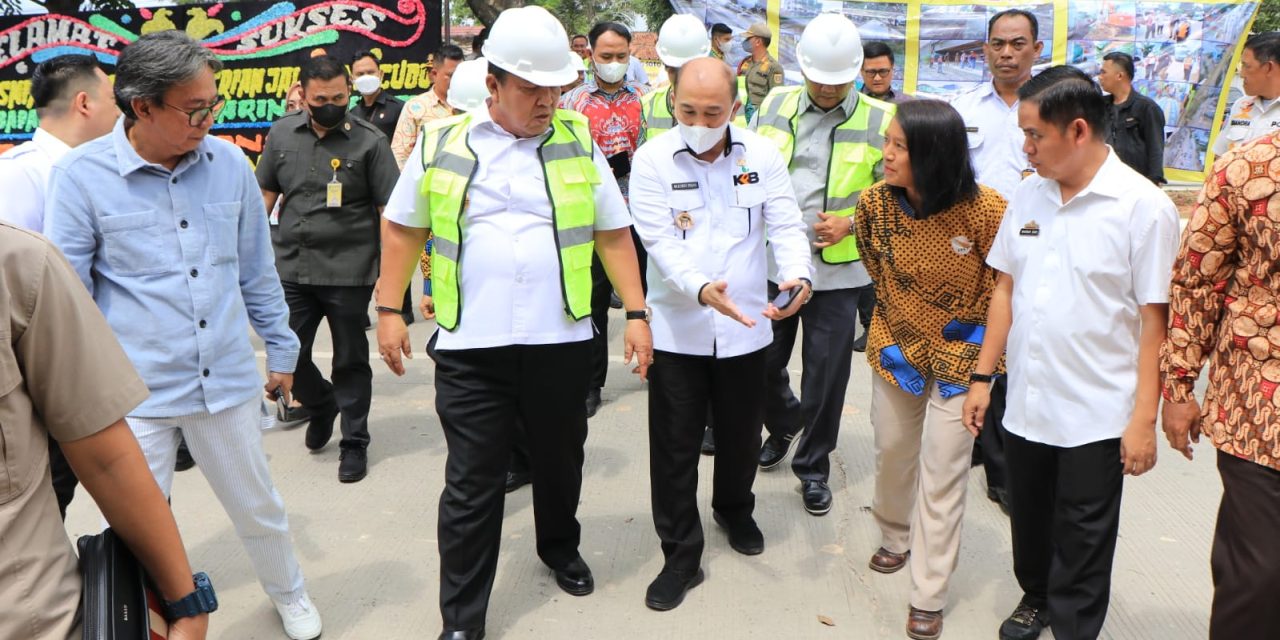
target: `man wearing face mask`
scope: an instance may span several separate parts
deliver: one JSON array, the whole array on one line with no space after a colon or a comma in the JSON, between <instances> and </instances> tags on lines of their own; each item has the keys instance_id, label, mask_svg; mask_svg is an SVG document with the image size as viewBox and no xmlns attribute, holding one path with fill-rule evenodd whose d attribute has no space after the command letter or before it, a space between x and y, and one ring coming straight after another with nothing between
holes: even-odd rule
<instances>
[{"instance_id":1,"label":"man wearing face mask","mask_svg":"<svg viewBox=\"0 0 1280 640\"><path fill-rule=\"evenodd\" d=\"M768 362L765 425L770 434L759 453L759 465L765 470L779 466L802 431L791 469L800 480L804 508L812 515L825 515L832 507L829 455L836 447L857 329L853 319L859 316L864 330L871 323L864 310L874 298L873 285L860 256L853 230L855 210L861 191L882 178L884 134L895 111L894 105L861 95L852 88L862 65L863 48L856 26L841 14L823 13L808 23L795 50L805 79L805 86L774 89L764 101L756 121L757 132L775 143L788 165L814 255L814 300L796 316L774 323ZM803 325L801 401L791 390L787 368L801 321ZM771 268L770 284L785 281L785 272Z\"/></svg>"},{"instance_id":2,"label":"man wearing face mask","mask_svg":"<svg viewBox=\"0 0 1280 640\"><path fill-rule=\"evenodd\" d=\"M711 56L727 63L726 56L730 51L733 41L732 30L725 23L717 23L712 26L710 31L711 45Z\"/></svg>"},{"instance_id":3,"label":"man wearing face mask","mask_svg":"<svg viewBox=\"0 0 1280 640\"><path fill-rule=\"evenodd\" d=\"M746 118L749 122L768 94L774 87L781 86L784 82L784 69L768 51L772 35L766 23L760 22L751 26L744 34L743 49L748 56L742 62L739 69L739 75L743 76L748 102L744 105Z\"/></svg>"},{"instance_id":4,"label":"man wearing face mask","mask_svg":"<svg viewBox=\"0 0 1280 640\"><path fill-rule=\"evenodd\" d=\"M353 114L371 123L381 131L389 142L394 139L395 132L404 104L401 100L384 92L382 86L384 76L377 57L369 51L360 51L352 58L351 71L354 89L361 95L361 99L352 110Z\"/></svg>"},{"instance_id":5,"label":"man wearing face mask","mask_svg":"<svg viewBox=\"0 0 1280 640\"><path fill-rule=\"evenodd\" d=\"M782 320L796 313L811 295L811 258L785 162L769 139L729 124L738 108L734 75L724 62L705 56L683 64L674 96L678 133L655 137L637 152L631 202L634 224L647 249L655 354L650 373L649 414L651 488L654 522L665 558L663 569L647 590L646 605L661 612L675 608L704 577L700 565L704 542L697 505L697 472L700 445L710 405L716 444L712 505L716 523L726 530L730 547L747 556L764 552L764 537L753 517L755 498L752 491L764 411L766 351L772 338L768 320ZM780 287L791 299L775 306L767 296L766 232L782 278Z\"/></svg>"},{"instance_id":6,"label":"man wearing face mask","mask_svg":"<svg viewBox=\"0 0 1280 640\"><path fill-rule=\"evenodd\" d=\"M593 140L607 160L624 198L628 196L628 181L631 170L631 158L639 144L641 133L643 88L626 80L630 56L631 32L623 25L612 22L603 22L593 26L588 35L594 72L593 78L561 97L560 108L579 112L588 119ZM593 280L592 320L596 329L592 354L594 369L592 384L586 399L588 418L593 417L602 403L601 391L606 382L608 363L608 321L611 287L603 266L597 257L593 262ZM637 250L643 265L643 249L636 241Z\"/></svg>"},{"instance_id":7,"label":"man wearing face mask","mask_svg":"<svg viewBox=\"0 0 1280 640\"><path fill-rule=\"evenodd\" d=\"M300 72L305 109L282 117L272 126L256 171L268 211L282 195L285 201L272 235L278 269L290 311L290 327L302 342L293 392L311 416L304 441L309 450L318 451L330 441L336 416L341 415L340 482L358 482L367 474L368 418L372 388L368 341L364 329L367 308L378 273L379 217L400 174L385 135L369 122L349 116L350 80L341 62L325 54L306 61ZM311 349L320 320L326 320L333 339L332 382L325 379L312 360Z\"/></svg>"}]
</instances>

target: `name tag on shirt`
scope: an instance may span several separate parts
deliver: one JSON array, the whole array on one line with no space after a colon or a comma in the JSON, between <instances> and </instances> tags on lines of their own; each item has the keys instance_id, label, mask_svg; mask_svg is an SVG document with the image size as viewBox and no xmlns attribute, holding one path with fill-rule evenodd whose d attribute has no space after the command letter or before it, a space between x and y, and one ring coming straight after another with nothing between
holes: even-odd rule
<instances>
[{"instance_id":1,"label":"name tag on shirt","mask_svg":"<svg viewBox=\"0 0 1280 640\"><path fill-rule=\"evenodd\" d=\"M1040 226L1034 221L1029 221L1019 232L1019 236L1030 237L1037 237L1040 233Z\"/></svg>"},{"instance_id":2,"label":"name tag on shirt","mask_svg":"<svg viewBox=\"0 0 1280 640\"><path fill-rule=\"evenodd\" d=\"M327 187L326 206L333 208L342 207L342 183L335 181L328 182Z\"/></svg>"},{"instance_id":3,"label":"name tag on shirt","mask_svg":"<svg viewBox=\"0 0 1280 640\"><path fill-rule=\"evenodd\" d=\"M699 182L682 182L680 183L672 183L671 187L673 191L698 190Z\"/></svg>"}]
</instances>

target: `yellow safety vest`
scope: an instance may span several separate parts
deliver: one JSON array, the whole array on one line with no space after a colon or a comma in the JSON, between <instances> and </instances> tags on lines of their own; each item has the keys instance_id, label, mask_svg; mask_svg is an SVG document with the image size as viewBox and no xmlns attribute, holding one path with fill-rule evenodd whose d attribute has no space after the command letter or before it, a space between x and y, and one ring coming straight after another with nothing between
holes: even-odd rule
<instances>
[{"instance_id":1,"label":"yellow safety vest","mask_svg":"<svg viewBox=\"0 0 1280 640\"><path fill-rule=\"evenodd\" d=\"M642 108L642 117L644 124L644 141L646 142L658 135L676 127L677 121L671 112L668 101L668 97L671 87L670 85L647 94L641 98ZM743 106L733 120L733 124L741 128L746 128L748 124L745 115L745 100L740 96L743 101Z\"/></svg>"},{"instance_id":2,"label":"yellow safety vest","mask_svg":"<svg viewBox=\"0 0 1280 640\"><path fill-rule=\"evenodd\" d=\"M565 313L576 321L590 316L592 285L591 267L594 248L595 198L594 187L602 181L592 159L593 145L586 117L574 111L558 110L552 120L552 132L539 147L538 152L552 208L552 217L559 257ZM434 240L431 264L437 326L450 331L456 330L461 317L460 263L463 229L462 218L469 201L467 193L477 167L477 161L468 143L472 115L466 114L425 124L420 142L425 172L419 188L429 213Z\"/></svg>"},{"instance_id":3,"label":"yellow safety vest","mask_svg":"<svg viewBox=\"0 0 1280 640\"><path fill-rule=\"evenodd\" d=\"M896 110L895 105L865 96L858 96L854 112L831 132L832 144L824 206L825 212L833 216L850 217L854 215L861 191L875 183L875 166L882 161L885 131ZM756 131L775 143L789 166L793 159L796 122L804 86L790 86L774 88L762 102ZM823 262L833 265L861 260L856 238L851 234L840 242L821 251Z\"/></svg>"}]
</instances>

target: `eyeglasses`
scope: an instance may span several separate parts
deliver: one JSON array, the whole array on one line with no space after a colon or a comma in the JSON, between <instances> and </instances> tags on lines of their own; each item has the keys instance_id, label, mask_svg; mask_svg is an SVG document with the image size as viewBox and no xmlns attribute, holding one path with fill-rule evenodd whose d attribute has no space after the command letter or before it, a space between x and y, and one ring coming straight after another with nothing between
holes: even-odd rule
<instances>
[{"instance_id":1,"label":"eyeglasses","mask_svg":"<svg viewBox=\"0 0 1280 640\"><path fill-rule=\"evenodd\" d=\"M863 74L872 78L879 77L888 77L892 74L893 68L879 69L869 69L863 68Z\"/></svg>"},{"instance_id":2,"label":"eyeglasses","mask_svg":"<svg viewBox=\"0 0 1280 640\"><path fill-rule=\"evenodd\" d=\"M1004 50L1007 46L1011 46L1014 51L1019 52L1025 49L1031 43L1022 37L1014 40L1010 41L999 39L992 39L988 41L987 45L992 49L998 52Z\"/></svg>"},{"instance_id":3,"label":"eyeglasses","mask_svg":"<svg viewBox=\"0 0 1280 640\"><path fill-rule=\"evenodd\" d=\"M216 119L225 106L227 101L220 95L213 104L208 106L189 111L165 103L161 103L165 106L188 116L188 122L189 126L196 127L200 126L207 119L211 117Z\"/></svg>"}]
</instances>

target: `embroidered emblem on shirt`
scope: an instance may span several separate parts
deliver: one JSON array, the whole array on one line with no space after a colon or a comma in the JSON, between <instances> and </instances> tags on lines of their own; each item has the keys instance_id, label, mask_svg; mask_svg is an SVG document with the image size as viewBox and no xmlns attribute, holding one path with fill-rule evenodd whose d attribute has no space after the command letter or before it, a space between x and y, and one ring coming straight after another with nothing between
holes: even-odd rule
<instances>
[{"instance_id":1,"label":"embroidered emblem on shirt","mask_svg":"<svg viewBox=\"0 0 1280 640\"><path fill-rule=\"evenodd\" d=\"M755 184L759 183L758 172L745 172L732 177L735 185L740 185Z\"/></svg>"},{"instance_id":2,"label":"embroidered emblem on shirt","mask_svg":"<svg viewBox=\"0 0 1280 640\"><path fill-rule=\"evenodd\" d=\"M973 241L963 235L959 235L950 240L951 247L954 252L959 255L968 255L971 251L973 247Z\"/></svg>"}]
</instances>

